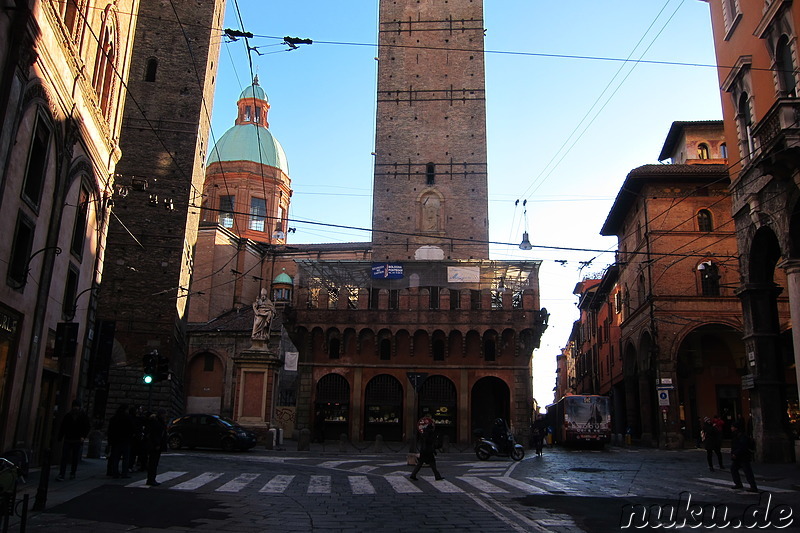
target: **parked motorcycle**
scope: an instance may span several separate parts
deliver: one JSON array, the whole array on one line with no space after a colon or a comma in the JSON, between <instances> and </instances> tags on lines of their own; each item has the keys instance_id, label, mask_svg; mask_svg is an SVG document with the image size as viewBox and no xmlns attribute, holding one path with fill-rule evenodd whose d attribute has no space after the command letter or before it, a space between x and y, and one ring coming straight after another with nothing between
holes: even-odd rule
<instances>
[{"instance_id":1,"label":"parked motorcycle","mask_svg":"<svg viewBox=\"0 0 800 533\"><path fill-rule=\"evenodd\" d=\"M506 452L501 452L497 444L491 440L481 437L478 440L475 447L476 456L481 460L488 460L491 456L508 457L515 461L519 461L523 459L524 455L524 449L522 445L516 443L512 434L509 434L507 443Z\"/></svg>"}]
</instances>

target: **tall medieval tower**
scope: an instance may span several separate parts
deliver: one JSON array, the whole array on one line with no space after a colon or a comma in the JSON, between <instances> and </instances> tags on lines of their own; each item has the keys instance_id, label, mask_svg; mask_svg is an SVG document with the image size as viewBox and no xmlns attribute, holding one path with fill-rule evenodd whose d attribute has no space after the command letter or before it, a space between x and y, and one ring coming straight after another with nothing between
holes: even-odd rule
<instances>
[{"instance_id":1,"label":"tall medieval tower","mask_svg":"<svg viewBox=\"0 0 800 533\"><path fill-rule=\"evenodd\" d=\"M226 0L205 0L189 2L141 1L136 31L120 145L122 155L117 171L113 213L110 222L104 274L98 303L96 344L89 386L95 388L95 416L105 409L109 413L121 402L172 408L172 412L183 412L183 375L187 349L186 330L188 292L198 228L209 127L221 37L217 29L222 27ZM149 385L142 384L142 356L154 350L169 358L170 379Z\"/></svg>"},{"instance_id":2,"label":"tall medieval tower","mask_svg":"<svg viewBox=\"0 0 800 533\"><path fill-rule=\"evenodd\" d=\"M379 54L373 209L373 257L375 261L421 259L488 259L488 202L486 137L483 0L381 0L379 19Z\"/></svg>"}]
</instances>

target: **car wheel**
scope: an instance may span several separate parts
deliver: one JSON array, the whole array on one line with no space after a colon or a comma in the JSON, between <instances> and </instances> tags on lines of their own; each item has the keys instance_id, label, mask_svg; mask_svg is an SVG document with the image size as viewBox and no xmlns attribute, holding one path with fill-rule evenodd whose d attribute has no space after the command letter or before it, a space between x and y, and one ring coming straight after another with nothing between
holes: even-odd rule
<instances>
[{"instance_id":1,"label":"car wheel","mask_svg":"<svg viewBox=\"0 0 800 533\"><path fill-rule=\"evenodd\" d=\"M169 448L175 450L180 449L183 443L180 434L174 434L169 436L168 440L168 444Z\"/></svg>"},{"instance_id":2,"label":"car wheel","mask_svg":"<svg viewBox=\"0 0 800 533\"><path fill-rule=\"evenodd\" d=\"M222 440L222 449L227 452L234 451L237 447L235 439L234 439L230 437L227 437Z\"/></svg>"}]
</instances>

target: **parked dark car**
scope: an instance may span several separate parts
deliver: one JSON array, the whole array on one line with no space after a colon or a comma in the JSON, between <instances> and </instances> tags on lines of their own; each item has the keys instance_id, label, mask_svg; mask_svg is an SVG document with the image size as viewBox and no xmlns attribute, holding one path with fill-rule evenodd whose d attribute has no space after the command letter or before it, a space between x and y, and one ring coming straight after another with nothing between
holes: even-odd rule
<instances>
[{"instance_id":1,"label":"parked dark car","mask_svg":"<svg viewBox=\"0 0 800 533\"><path fill-rule=\"evenodd\" d=\"M256 445L256 435L231 421L217 415L199 414L190 414L175 419L168 425L168 444L171 449L179 449L184 446L192 449L196 447L215 448L221 448L226 451L243 450L248 450Z\"/></svg>"}]
</instances>

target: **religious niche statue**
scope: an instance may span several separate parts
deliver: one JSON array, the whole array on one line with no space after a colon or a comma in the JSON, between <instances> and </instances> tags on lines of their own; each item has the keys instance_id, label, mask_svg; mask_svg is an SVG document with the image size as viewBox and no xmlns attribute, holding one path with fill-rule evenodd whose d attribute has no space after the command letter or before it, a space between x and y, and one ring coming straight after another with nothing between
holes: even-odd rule
<instances>
[{"instance_id":1,"label":"religious niche statue","mask_svg":"<svg viewBox=\"0 0 800 533\"><path fill-rule=\"evenodd\" d=\"M267 289L262 288L259 297L252 305L254 312L254 323L251 338L254 340L267 340L269 336L270 326L273 318L276 312L276 308L267 295Z\"/></svg>"},{"instance_id":2,"label":"religious niche statue","mask_svg":"<svg viewBox=\"0 0 800 533\"><path fill-rule=\"evenodd\" d=\"M423 231L433 232L440 230L440 224L439 220L440 212L440 202L438 197L432 194L425 196L422 202L422 222L421 226Z\"/></svg>"}]
</instances>

